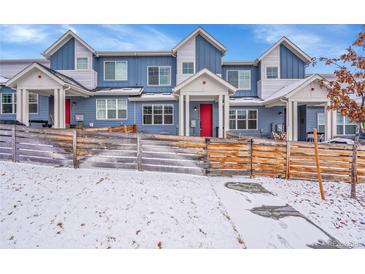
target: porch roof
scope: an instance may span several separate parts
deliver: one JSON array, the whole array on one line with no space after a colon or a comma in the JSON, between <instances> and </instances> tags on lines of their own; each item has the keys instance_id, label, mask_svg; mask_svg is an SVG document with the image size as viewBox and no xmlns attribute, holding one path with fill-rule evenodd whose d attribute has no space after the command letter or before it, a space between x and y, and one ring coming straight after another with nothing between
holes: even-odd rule
<instances>
[{"instance_id":1,"label":"porch roof","mask_svg":"<svg viewBox=\"0 0 365 274\"><path fill-rule=\"evenodd\" d=\"M177 97L170 93L145 93L140 96L130 97L129 96L129 101L176 101L177 99Z\"/></svg>"},{"instance_id":2,"label":"porch roof","mask_svg":"<svg viewBox=\"0 0 365 274\"><path fill-rule=\"evenodd\" d=\"M93 92L92 92L81 84L72 78L54 70L47 67L39 63L35 62L28 66L18 73L13 77L6 82L6 85L12 88L16 88L19 81L21 81L21 78L32 72L33 70L37 70L44 73L45 74L59 84L63 86L66 86L83 95L93 95Z\"/></svg>"},{"instance_id":3,"label":"porch roof","mask_svg":"<svg viewBox=\"0 0 365 274\"><path fill-rule=\"evenodd\" d=\"M123 95L127 96L134 95L138 95L142 94L143 90L144 90L143 87L122 87L120 88L104 88L96 89L94 90L94 94L95 96L114 95L119 95L117 96Z\"/></svg>"}]
</instances>

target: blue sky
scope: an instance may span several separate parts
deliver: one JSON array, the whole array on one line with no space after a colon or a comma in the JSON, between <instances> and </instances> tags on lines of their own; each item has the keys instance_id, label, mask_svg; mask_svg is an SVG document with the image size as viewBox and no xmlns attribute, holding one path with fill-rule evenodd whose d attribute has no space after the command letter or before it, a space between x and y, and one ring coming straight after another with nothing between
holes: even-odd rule
<instances>
[{"instance_id":1,"label":"blue sky","mask_svg":"<svg viewBox=\"0 0 365 274\"><path fill-rule=\"evenodd\" d=\"M0 59L33 58L41 58L41 53L68 29L72 29L96 50L169 50L199 25L0 25ZM355 40L357 34L361 29L361 25L200 25L227 47L227 52L223 60L254 60L281 37L285 35L311 56L335 56L339 54ZM330 68L321 65L315 68L309 67L307 72L332 72Z\"/></svg>"}]
</instances>

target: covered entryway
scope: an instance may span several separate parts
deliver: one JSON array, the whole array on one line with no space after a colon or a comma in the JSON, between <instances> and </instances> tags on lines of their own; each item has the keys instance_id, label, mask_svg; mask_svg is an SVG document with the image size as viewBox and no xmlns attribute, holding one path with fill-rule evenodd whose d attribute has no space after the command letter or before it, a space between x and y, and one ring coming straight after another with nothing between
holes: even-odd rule
<instances>
[{"instance_id":1,"label":"covered entryway","mask_svg":"<svg viewBox=\"0 0 365 274\"><path fill-rule=\"evenodd\" d=\"M189 136L193 135L202 136L216 136L221 138L225 136L225 132L229 130L229 97L236 92L236 88L217 75L206 69L204 69L187 79L177 86L174 90L174 95L179 96L179 136ZM195 106L191 112L191 103L196 101L200 102L199 107ZM217 105L217 118L214 114L214 105ZM214 124L217 124L217 133L215 135ZM200 130L199 134L191 134L196 132L196 127ZM197 119L191 117L199 117L199 124L198 123ZM199 116L194 113L199 112Z\"/></svg>"},{"instance_id":2,"label":"covered entryway","mask_svg":"<svg viewBox=\"0 0 365 274\"><path fill-rule=\"evenodd\" d=\"M16 119L20 122L28 126L29 126L29 92L45 96L53 97L53 128L66 128L67 121L69 124L71 119L70 104L70 100L65 98L68 96L78 96L87 97L94 94L70 78L60 73L38 63L33 63L20 72L7 82L7 85L12 88L16 89L17 104Z\"/></svg>"}]
</instances>

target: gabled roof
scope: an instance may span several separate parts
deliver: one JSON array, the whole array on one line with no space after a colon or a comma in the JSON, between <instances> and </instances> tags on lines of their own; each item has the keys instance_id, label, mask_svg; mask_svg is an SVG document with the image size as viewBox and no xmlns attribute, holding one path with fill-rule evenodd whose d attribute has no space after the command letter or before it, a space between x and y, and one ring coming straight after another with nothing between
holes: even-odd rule
<instances>
[{"instance_id":1,"label":"gabled roof","mask_svg":"<svg viewBox=\"0 0 365 274\"><path fill-rule=\"evenodd\" d=\"M176 51L191 39L199 35L200 35L203 37L219 50L223 53L227 52L226 51L226 49L223 44L222 44L207 32L203 29L203 28L199 27L189 35L178 44L172 49L173 53L176 53Z\"/></svg>"},{"instance_id":2,"label":"gabled roof","mask_svg":"<svg viewBox=\"0 0 365 274\"><path fill-rule=\"evenodd\" d=\"M44 55L47 59L48 58L55 52L60 48L72 38L73 38L83 45L84 46L91 52L95 55L96 51L82 39L75 33L71 30L69 30L57 40L47 49L43 52L43 57Z\"/></svg>"},{"instance_id":3,"label":"gabled roof","mask_svg":"<svg viewBox=\"0 0 365 274\"><path fill-rule=\"evenodd\" d=\"M41 64L34 62L15 75L15 76L6 82L6 85L13 88L16 86L16 83L21 77L25 75L29 72L34 69L37 69L45 74L57 82L61 85L67 85L80 92L90 95L92 94L92 92L82 85L70 77L67 76L47 67Z\"/></svg>"},{"instance_id":4,"label":"gabled roof","mask_svg":"<svg viewBox=\"0 0 365 274\"><path fill-rule=\"evenodd\" d=\"M196 79L204 75L208 75L209 76L224 86L232 93L236 92L237 90L238 89L225 80L209 70L205 68L204 68L197 73L191 76L182 82L177 86L173 89L174 93L180 90L192 82Z\"/></svg>"},{"instance_id":5,"label":"gabled roof","mask_svg":"<svg viewBox=\"0 0 365 274\"><path fill-rule=\"evenodd\" d=\"M325 80L323 77L318 74L314 74L309 77L296 81L293 83L286 86L274 93L266 99L265 100L265 104L281 99L287 99L297 92L300 89L317 80Z\"/></svg>"},{"instance_id":6,"label":"gabled roof","mask_svg":"<svg viewBox=\"0 0 365 274\"><path fill-rule=\"evenodd\" d=\"M266 51L259 57L258 57L257 61L260 61L266 56L274 50L274 49L282 44L283 44L289 49L297 56L307 64L311 63L312 59L310 56L303 51L286 37L284 36L276 42L273 46Z\"/></svg>"}]
</instances>

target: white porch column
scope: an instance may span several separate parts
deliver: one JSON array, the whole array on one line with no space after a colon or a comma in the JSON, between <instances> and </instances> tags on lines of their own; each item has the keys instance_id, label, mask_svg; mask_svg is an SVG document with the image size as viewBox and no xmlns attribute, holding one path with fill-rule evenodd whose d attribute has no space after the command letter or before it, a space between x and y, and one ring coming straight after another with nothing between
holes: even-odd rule
<instances>
[{"instance_id":1,"label":"white porch column","mask_svg":"<svg viewBox=\"0 0 365 274\"><path fill-rule=\"evenodd\" d=\"M185 107L185 113L186 111L185 116L185 136L189 136L190 134L190 118L189 116L190 112L190 108L189 110L190 106L189 101L190 100L189 95L186 95L185 98L186 98Z\"/></svg>"},{"instance_id":2,"label":"white porch column","mask_svg":"<svg viewBox=\"0 0 365 274\"><path fill-rule=\"evenodd\" d=\"M16 106L17 104L16 111L16 120L20 122L23 122L23 106L22 102L23 94L23 90L21 89L17 89L16 92Z\"/></svg>"},{"instance_id":3,"label":"white porch column","mask_svg":"<svg viewBox=\"0 0 365 274\"><path fill-rule=\"evenodd\" d=\"M337 111L335 110L331 110L331 123L332 121L331 125L332 129L331 130L331 138L335 138L335 137L337 134Z\"/></svg>"},{"instance_id":4,"label":"white porch column","mask_svg":"<svg viewBox=\"0 0 365 274\"><path fill-rule=\"evenodd\" d=\"M229 111L230 107L229 100L229 96L227 93L224 97L224 137L227 137L227 134L226 134L229 129Z\"/></svg>"},{"instance_id":5,"label":"white porch column","mask_svg":"<svg viewBox=\"0 0 365 274\"><path fill-rule=\"evenodd\" d=\"M66 127L65 120L65 91L63 88L59 90L59 114L60 112L59 119L59 126L60 128L64 128Z\"/></svg>"},{"instance_id":6,"label":"white porch column","mask_svg":"<svg viewBox=\"0 0 365 274\"><path fill-rule=\"evenodd\" d=\"M329 103L327 103L324 108L325 124L325 140L330 140L332 138L331 129L332 129L331 122L331 110L327 110L327 108L329 105Z\"/></svg>"},{"instance_id":7,"label":"white porch column","mask_svg":"<svg viewBox=\"0 0 365 274\"><path fill-rule=\"evenodd\" d=\"M297 141L298 139L298 103L297 101L293 101L293 119L292 123L293 135L293 141Z\"/></svg>"},{"instance_id":8,"label":"white porch column","mask_svg":"<svg viewBox=\"0 0 365 274\"><path fill-rule=\"evenodd\" d=\"M218 98L218 136L219 138L223 138L223 95L219 95Z\"/></svg>"},{"instance_id":9,"label":"white porch column","mask_svg":"<svg viewBox=\"0 0 365 274\"><path fill-rule=\"evenodd\" d=\"M288 141L292 141L293 140L292 137L292 101L288 100L286 104L286 125L287 139Z\"/></svg>"},{"instance_id":10,"label":"white porch column","mask_svg":"<svg viewBox=\"0 0 365 274\"><path fill-rule=\"evenodd\" d=\"M184 94L183 96L180 92L179 101L179 134L180 136L184 136Z\"/></svg>"},{"instance_id":11,"label":"white porch column","mask_svg":"<svg viewBox=\"0 0 365 274\"><path fill-rule=\"evenodd\" d=\"M54 89L54 123L53 127L55 128L59 128L60 127L59 122L59 114L60 116L59 109L59 89Z\"/></svg>"},{"instance_id":12,"label":"white porch column","mask_svg":"<svg viewBox=\"0 0 365 274\"><path fill-rule=\"evenodd\" d=\"M21 117L22 115L21 122L27 126L29 126L29 92L27 89L23 89L22 92L22 103L21 101L22 108L22 112Z\"/></svg>"}]
</instances>

